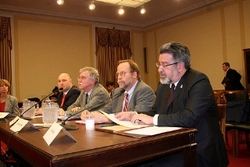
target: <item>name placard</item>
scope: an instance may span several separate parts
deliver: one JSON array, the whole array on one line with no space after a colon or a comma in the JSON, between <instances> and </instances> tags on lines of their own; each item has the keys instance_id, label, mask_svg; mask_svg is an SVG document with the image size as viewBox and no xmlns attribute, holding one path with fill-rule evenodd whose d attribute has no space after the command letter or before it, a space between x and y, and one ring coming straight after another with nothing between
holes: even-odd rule
<instances>
[{"instance_id":1,"label":"name placard","mask_svg":"<svg viewBox=\"0 0 250 167\"><path fill-rule=\"evenodd\" d=\"M9 122L9 126L11 126L16 123L19 119L21 117L16 116L13 120Z\"/></svg>"},{"instance_id":2,"label":"name placard","mask_svg":"<svg viewBox=\"0 0 250 167\"><path fill-rule=\"evenodd\" d=\"M62 129L64 133L76 142L78 141L71 135L71 134L66 131L66 129L61 126L57 123L53 123L51 127L48 130L43 137L47 144L50 145L54 140L57 136Z\"/></svg>"},{"instance_id":3,"label":"name placard","mask_svg":"<svg viewBox=\"0 0 250 167\"><path fill-rule=\"evenodd\" d=\"M29 124L32 128L39 129L36 127L31 123L27 120L23 119L19 117L15 124L10 128L12 131L17 132L21 131L25 126L25 125Z\"/></svg>"}]
</instances>

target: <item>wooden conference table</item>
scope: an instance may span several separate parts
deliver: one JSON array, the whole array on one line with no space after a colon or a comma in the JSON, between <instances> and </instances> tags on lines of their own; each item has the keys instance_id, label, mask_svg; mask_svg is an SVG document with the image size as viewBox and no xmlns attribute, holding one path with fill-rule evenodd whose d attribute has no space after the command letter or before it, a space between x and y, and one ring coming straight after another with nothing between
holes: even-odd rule
<instances>
[{"instance_id":1,"label":"wooden conference table","mask_svg":"<svg viewBox=\"0 0 250 167\"><path fill-rule=\"evenodd\" d=\"M67 131L78 141L76 142L70 138L62 131L58 135L49 147L43 138L43 135L47 132L48 128L41 128L38 130L32 128L28 125L18 133L14 133L10 130L9 123L11 119L7 119L6 123L0 123L0 140L4 141L12 150L19 154L19 155L33 166L42 166L46 167L51 166L55 167L78 166L104 167L105 166L128 166L133 164L178 151L183 151L184 162L186 167L196 167L195 154L196 143L194 141L194 134L198 131L195 129L182 129L175 131L153 136L140 138L124 136L95 130L91 131L85 131L85 125L76 124L80 129L73 131ZM37 118L30 121L33 123L42 123L41 118ZM75 124L75 121L68 121L67 124Z\"/></svg>"}]
</instances>

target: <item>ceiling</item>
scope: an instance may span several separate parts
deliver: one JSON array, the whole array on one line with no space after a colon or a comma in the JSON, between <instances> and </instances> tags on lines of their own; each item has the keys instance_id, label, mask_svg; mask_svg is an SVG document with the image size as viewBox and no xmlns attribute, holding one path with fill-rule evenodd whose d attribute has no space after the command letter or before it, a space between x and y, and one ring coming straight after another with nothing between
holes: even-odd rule
<instances>
[{"instance_id":1,"label":"ceiling","mask_svg":"<svg viewBox=\"0 0 250 167\"><path fill-rule=\"evenodd\" d=\"M135 7L122 6L125 12L122 16L118 14L118 10L121 5L106 3L98 1L88 0L64 0L64 4L60 6L56 4L56 0L1 0L0 5L0 14L3 13L28 16L31 15L37 17L59 19L75 21L80 22L89 22L96 25L101 24L105 24L115 26L123 26L138 29L147 29L170 21L202 10L208 10L212 7L216 5L220 4L228 0L152 0L147 2L143 5L146 10L146 14L142 15L140 13L141 6ZM87 8L92 1L96 5L95 10L92 11ZM141 1L139 0L129 0L132 1ZM121 0L115 0L118 1L123 1Z\"/></svg>"}]
</instances>

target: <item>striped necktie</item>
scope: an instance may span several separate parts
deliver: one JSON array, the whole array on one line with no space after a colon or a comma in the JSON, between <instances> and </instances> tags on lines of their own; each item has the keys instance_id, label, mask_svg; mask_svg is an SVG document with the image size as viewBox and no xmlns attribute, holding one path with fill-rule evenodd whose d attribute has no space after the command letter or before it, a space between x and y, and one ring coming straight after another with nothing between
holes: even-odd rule
<instances>
[{"instance_id":1,"label":"striped necktie","mask_svg":"<svg viewBox=\"0 0 250 167\"><path fill-rule=\"evenodd\" d=\"M123 111L127 111L128 109L128 100L129 102L128 95L130 94L126 93L124 99L124 104Z\"/></svg>"}]
</instances>

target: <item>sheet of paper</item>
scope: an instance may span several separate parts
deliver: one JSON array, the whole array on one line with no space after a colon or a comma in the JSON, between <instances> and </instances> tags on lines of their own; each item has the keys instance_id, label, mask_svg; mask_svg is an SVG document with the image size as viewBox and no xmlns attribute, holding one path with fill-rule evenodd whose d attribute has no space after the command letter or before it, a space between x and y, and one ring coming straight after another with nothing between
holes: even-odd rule
<instances>
[{"instance_id":1,"label":"sheet of paper","mask_svg":"<svg viewBox=\"0 0 250 167\"><path fill-rule=\"evenodd\" d=\"M37 124L32 124L36 127L50 127L51 125L52 124L47 124L39 123L35 123Z\"/></svg>"},{"instance_id":2,"label":"sheet of paper","mask_svg":"<svg viewBox=\"0 0 250 167\"><path fill-rule=\"evenodd\" d=\"M80 124L85 124L85 121L81 120L76 120L75 123Z\"/></svg>"},{"instance_id":3,"label":"sheet of paper","mask_svg":"<svg viewBox=\"0 0 250 167\"><path fill-rule=\"evenodd\" d=\"M180 127L161 127L153 126L151 127L147 127L139 129L134 130L130 130L123 133L133 134L142 135L154 135L163 133L168 132L174 131L182 128Z\"/></svg>"},{"instance_id":4,"label":"sheet of paper","mask_svg":"<svg viewBox=\"0 0 250 167\"><path fill-rule=\"evenodd\" d=\"M0 119L3 118L4 118L10 113L6 112L0 112Z\"/></svg>"},{"instance_id":5,"label":"sheet of paper","mask_svg":"<svg viewBox=\"0 0 250 167\"><path fill-rule=\"evenodd\" d=\"M127 127L132 128L140 128L148 126L149 125L142 125L133 123L129 121L121 121L114 117L116 116L113 114L108 114L100 110L98 110L102 113L112 121L117 124Z\"/></svg>"}]
</instances>

